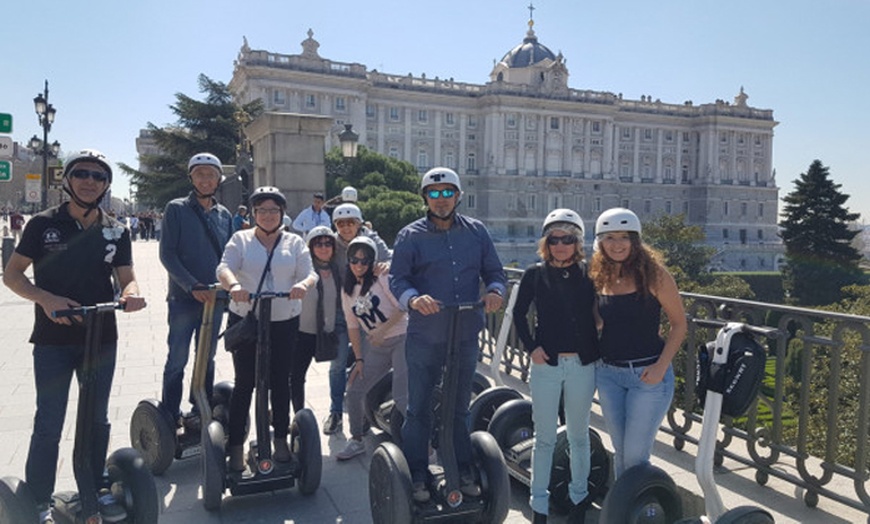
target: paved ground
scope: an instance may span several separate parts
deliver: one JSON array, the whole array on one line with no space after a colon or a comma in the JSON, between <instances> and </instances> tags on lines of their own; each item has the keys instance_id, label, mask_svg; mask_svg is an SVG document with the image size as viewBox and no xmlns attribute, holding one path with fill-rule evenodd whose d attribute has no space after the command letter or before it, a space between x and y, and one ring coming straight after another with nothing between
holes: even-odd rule
<instances>
[{"instance_id":1,"label":"paved ground","mask_svg":"<svg viewBox=\"0 0 870 524\"><path fill-rule=\"evenodd\" d=\"M321 438L323 454L323 474L321 486L312 496L303 496L295 489L243 497L226 497L219 512L209 513L203 509L200 486L201 478L199 458L175 462L156 482L161 504L161 523L172 524L239 522L248 523L371 523L368 499L368 467L372 451L380 440L379 434L366 437L367 454L340 464L333 457L345 444L345 435ZM142 293L150 302L145 310L132 314L119 314L121 335L118 362L110 408L110 416L113 426L110 450L129 446L129 423L132 412L139 401L145 398L159 398L166 337L165 275L157 255L157 242L134 243L136 270ZM0 475L23 476L34 406L34 388L32 379L31 346L26 342L32 325L32 305L0 285L0 337L3 341L0 354ZM717 477L727 507L733 507L753 500L767 506L775 514L777 523L794 522L844 523L866 521L867 515L823 498L816 510L806 508L799 498L801 493L797 488L774 481L762 488L751 480L751 472L734 470ZM675 451L663 435L656 448L654 462L671 473L679 485L698 492L692 469L692 455ZM328 364L314 364L308 374L307 401L320 423L328 410ZM62 444L58 490L75 489L71 463L76 396L74 387ZM528 491L512 482L511 508L507 523L529 522L531 514L527 503ZM232 379L232 365L228 355L219 349L216 381ZM592 510L587 517L587 523L598 522L598 511ZM595 413L592 424L601 428L601 417ZM601 432L608 446L607 435Z\"/></svg>"}]
</instances>

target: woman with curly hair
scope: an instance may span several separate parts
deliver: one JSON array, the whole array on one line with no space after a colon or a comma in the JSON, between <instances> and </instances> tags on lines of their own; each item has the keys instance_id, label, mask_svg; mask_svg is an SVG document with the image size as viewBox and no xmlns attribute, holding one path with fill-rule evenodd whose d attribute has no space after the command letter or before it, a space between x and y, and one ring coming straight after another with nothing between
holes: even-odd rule
<instances>
[{"instance_id":1,"label":"woman with curly hair","mask_svg":"<svg viewBox=\"0 0 870 524\"><path fill-rule=\"evenodd\" d=\"M671 362L686 337L687 322L682 301L674 279L662 263L660 255L641 241L641 222L631 210L615 207L602 213L595 224L597 249L592 258L591 271L598 296L598 306L603 325L599 346L602 359L596 370L596 383L604 419L613 444L616 477L637 464L648 463L657 431L669 408L674 392L674 374ZM670 326L666 338L660 334L663 310Z\"/></svg>"}]
</instances>

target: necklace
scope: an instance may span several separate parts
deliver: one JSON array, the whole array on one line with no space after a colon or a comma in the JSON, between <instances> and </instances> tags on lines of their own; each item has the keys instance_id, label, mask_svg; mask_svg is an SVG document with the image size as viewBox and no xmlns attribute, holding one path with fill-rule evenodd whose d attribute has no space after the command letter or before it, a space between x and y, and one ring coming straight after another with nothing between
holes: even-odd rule
<instances>
[{"instance_id":1,"label":"necklace","mask_svg":"<svg viewBox=\"0 0 870 524\"><path fill-rule=\"evenodd\" d=\"M562 278L564 279L568 279L570 275L569 271L566 269L565 268L562 272Z\"/></svg>"}]
</instances>

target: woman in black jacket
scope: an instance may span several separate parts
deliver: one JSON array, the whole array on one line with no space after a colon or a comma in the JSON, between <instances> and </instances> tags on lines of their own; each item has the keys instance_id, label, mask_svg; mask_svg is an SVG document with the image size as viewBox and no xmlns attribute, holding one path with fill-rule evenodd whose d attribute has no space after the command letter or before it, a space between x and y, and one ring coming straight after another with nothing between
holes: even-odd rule
<instances>
[{"instance_id":1,"label":"woman in black jacket","mask_svg":"<svg viewBox=\"0 0 870 524\"><path fill-rule=\"evenodd\" d=\"M589 417L595 386L595 363L598 359L594 285L587 274L583 247L584 225L578 214L568 209L556 209L546 217L538 245L538 253L543 261L528 268L522 277L513 313L516 331L532 361L529 380L532 399L535 440L533 451L530 504L534 512L534 523L546 522L549 500L548 487L556 439L559 404L563 394L568 440L570 447L572 480L569 486L569 494L574 505L568 522L582 522L589 504L587 487L590 468ZM533 302L536 309L534 332L530 330L527 314Z\"/></svg>"}]
</instances>

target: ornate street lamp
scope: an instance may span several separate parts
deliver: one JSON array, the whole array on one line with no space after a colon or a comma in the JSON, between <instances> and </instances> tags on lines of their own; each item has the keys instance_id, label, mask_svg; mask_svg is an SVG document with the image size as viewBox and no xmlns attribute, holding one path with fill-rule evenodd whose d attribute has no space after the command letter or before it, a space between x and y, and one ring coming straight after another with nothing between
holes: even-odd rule
<instances>
[{"instance_id":1,"label":"ornate street lamp","mask_svg":"<svg viewBox=\"0 0 870 524\"><path fill-rule=\"evenodd\" d=\"M352 124L344 124L345 128L338 136L340 143L343 157L347 160L348 159L355 158L357 154L359 134L352 130Z\"/></svg>"},{"instance_id":2,"label":"ornate street lamp","mask_svg":"<svg viewBox=\"0 0 870 524\"><path fill-rule=\"evenodd\" d=\"M60 143L55 140L52 144L48 144L48 134L55 119L56 109L48 102L49 93L47 79L45 82L44 92L37 95L34 99L34 106L36 114L38 115L39 123L43 130L43 137L41 140L35 135L30 139L29 144L30 149L43 158L42 179L43 183L42 198L42 210L48 208L48 192L50 187L48 173L48 159L51 157L57 157L60 151Z\"/></svg>"}]
</instances>

